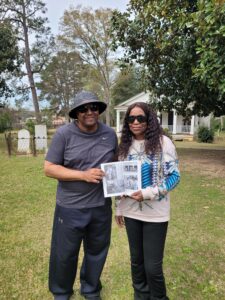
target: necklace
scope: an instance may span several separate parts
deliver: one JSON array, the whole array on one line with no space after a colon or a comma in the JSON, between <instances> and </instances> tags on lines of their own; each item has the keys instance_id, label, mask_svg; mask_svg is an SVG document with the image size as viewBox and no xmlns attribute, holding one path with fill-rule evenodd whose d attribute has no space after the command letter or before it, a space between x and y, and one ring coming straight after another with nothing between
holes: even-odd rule
<instances>
[{"instance_id":1,"label":"necklace","mask_svg":"<svg viewBox=\"0 0 225 300\"><path fill-rule=\"evenodd\" d=\"M144 160L142 159L146 156L145 153L145 141L140 141L134 140L131 146L131 152L133 152L134 151L136 155L138 160Z\"/></svg>"}]
</instances>

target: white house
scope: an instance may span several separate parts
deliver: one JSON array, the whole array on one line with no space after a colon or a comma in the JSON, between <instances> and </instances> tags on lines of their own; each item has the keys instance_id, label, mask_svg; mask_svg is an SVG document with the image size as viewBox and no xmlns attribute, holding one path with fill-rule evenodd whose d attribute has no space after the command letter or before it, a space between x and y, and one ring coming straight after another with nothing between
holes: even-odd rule
<instances>
[{"instance_id":1,"label":"white house","mask_svg":"<svg viewBox=\"0 0 225 300\"><path fill-rule=\"evenodd\" d=\"M193 135L199 126L203 126L210 127L210 122L211 116L203 117L198 117L197 115L193 115L190 119L177 114L175 108L171 111L167 112L163 111L164 112L158 112L158 114L162 128L168 128L170 132L174 135L178 134ZM123 119L128 106L136 102L149 102L150 93L143 92L121 103L114 108L116 111L116 131L118 134L121 132L122 124Z\"/></svg>"}]
</instances>

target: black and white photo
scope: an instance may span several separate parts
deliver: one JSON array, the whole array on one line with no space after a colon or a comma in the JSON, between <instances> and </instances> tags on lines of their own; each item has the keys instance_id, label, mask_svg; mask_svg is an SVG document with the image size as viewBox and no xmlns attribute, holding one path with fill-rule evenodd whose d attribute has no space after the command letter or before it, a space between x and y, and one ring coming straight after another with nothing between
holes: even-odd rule
<instances>
[{"instance_id":1,"label":"black and white photo","mask_svg":"<svg viewBox=\"0 0 225 300\"><path fill-rule=\"evenodd\" d=\"M133 192L141 189L141 169L139 161L124 161L122 162L117 162L102 164L101 167L105 174L103 178L103 182L104 196L107 197L115 196L128 195Z\"/></svg>"}]
</instances>

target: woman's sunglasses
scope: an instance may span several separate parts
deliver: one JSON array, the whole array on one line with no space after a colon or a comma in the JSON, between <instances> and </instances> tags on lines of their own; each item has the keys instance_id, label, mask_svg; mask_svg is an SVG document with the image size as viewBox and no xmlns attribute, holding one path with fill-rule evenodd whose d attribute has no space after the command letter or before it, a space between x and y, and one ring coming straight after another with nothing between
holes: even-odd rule
<instances>
[{"instance_id":1,"label":"woman's sunglasses","mask_svg":"<svg viewBox=\"0 0 225 300\"><path fill-rule=\"evenodd\" d=\"M147 117L143 115L131 116L133 115L127 117L127 122L130 124L134 123L135 119L136 120L140 123L144 123L147 122Z\"/></svg>"},{"instance_id":2,"label":"woman's sunglasses","mask_svg":"<svg viewBox=\"0 0 225 300\"><path fill-rule=\"evenodd\" d=\"M95 112L99 110L99 106L96 104L87 104L85 105L79 106L77 109L78 112L81 113L87 113L88 111L89 110L93 112Z\"/></svg>"}]
</instances>

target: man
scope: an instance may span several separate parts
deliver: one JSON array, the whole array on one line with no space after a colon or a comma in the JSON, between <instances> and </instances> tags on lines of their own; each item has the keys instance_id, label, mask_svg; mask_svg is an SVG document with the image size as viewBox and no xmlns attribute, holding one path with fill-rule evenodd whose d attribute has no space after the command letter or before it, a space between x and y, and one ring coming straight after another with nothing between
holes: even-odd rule
<instances>
[{"instance_id":1,"label":"man","mask_svg":"<svg viewBox=\"0 0 225 300\"><path fill-rule=\"evenodd\" d=\"M100 101L94 93L83 91L76 95L73 106L68 115L76 121L59 128L53 138L52 143L47 154L44 168L46 176L54 178L58 180L56 200L56 205L53 228L50 262L49 279L49 289L53 294L55 300L68 300L73 292L73 285L75 280L79 253L81 242L83 242L84 254L83 262L81 267L80 276L81 287L80 292L85 299L100 300L100 295L101 285L100 278L107 255L110 242L111 224L112 215L110 198L104 198L103 192L102 181L104 174L100 168L100 164L113 161L117 148L117 138L114 130L99 121L99 116L106 108L106 104Z\"/></svg>"}]
</instances>

